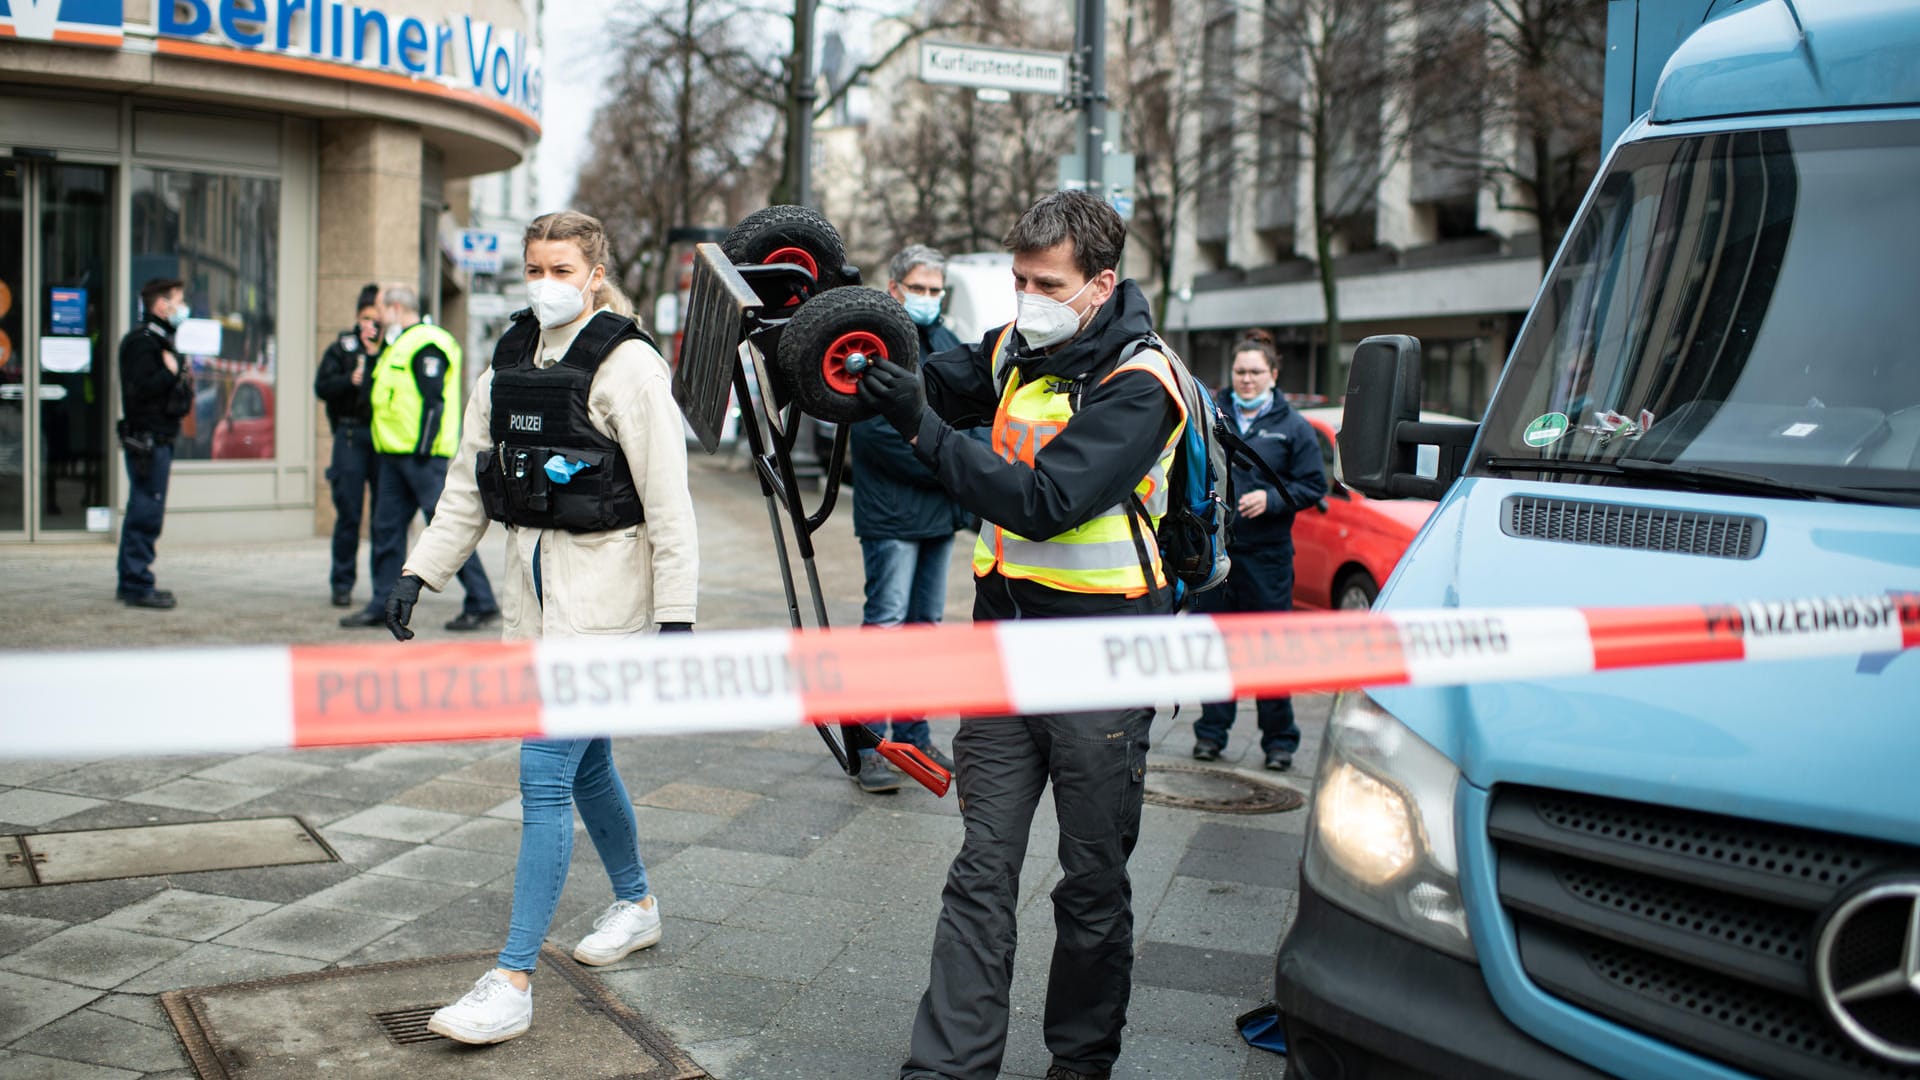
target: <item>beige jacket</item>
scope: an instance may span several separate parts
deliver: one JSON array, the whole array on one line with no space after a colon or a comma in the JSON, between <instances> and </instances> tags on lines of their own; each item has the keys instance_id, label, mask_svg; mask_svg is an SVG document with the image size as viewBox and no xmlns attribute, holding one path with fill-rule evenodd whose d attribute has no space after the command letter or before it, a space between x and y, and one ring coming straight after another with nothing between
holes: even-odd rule
<instances>
[{"instance_id":1,"label":"beige jacket","mask_svg":"<svg viewBox=\"0 0 1920 1080\"><path fill-rule=\"evenodd\" d=\"M625 341L608 356L592 379L588 415L595 428L621 444L647 519L632 528L585 534L507 526L507 579L498 585L506 639L637 633L663 622L694 622L698 562L695 520L689 491L683 425L671 393L669 367L655 350L638 341ZM443 588L476 548L492 522L484 514L475 479L475 456L490 444L491 367L477 379L466 410L461 441L432 520L403 566L436 592ZM587 318L571 326L542 332L539 363L543 368L559 361ZM535 599L532 570L537 545L545 604Z\"/></svg>"}]
</instances>

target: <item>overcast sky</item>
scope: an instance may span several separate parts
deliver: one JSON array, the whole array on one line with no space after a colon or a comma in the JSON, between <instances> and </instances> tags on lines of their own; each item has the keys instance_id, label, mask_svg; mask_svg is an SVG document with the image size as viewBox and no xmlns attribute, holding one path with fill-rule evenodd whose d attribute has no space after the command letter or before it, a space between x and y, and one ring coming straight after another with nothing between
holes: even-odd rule
<instances>
[{"instance_id":1,"label":"overcast sky","mask_svg":"<svg viewBox=\"0 0 1920 1080\"><path fill-rule=\"evenodd\" d=\"M594 112L602 102L603 90L612 65L606 38L609 5L548 0L542 17L543 133L536 152L537 213L565 207L569 203L588 149L588 134ZM815 27L821 33L839 26L855 52L865 52L869 17L855 15L850 19L822 9ZM784 34L790 25L780 20L777 29ZM896 0L895 7L910 7L908 0Z\"/></svg>"}]
</instances>

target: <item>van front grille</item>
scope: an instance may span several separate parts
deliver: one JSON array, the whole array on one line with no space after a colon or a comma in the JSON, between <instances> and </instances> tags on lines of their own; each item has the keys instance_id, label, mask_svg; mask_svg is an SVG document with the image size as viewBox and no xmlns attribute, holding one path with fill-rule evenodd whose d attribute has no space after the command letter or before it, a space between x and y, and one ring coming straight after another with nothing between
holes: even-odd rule
<instances>
[{"instance_id":1,"label":"van front grille","mask_svg":"<svg viewBox=\"0 0 1920 1080\"><path fill-rule=\"evenodd\" d=\"M1510 494L1502 501L1501 528L1509 536L1566 543L1736 559L1753 559L1759 554L1765 536L1765 520L1747 515L1714 514L1664 508Z\"/></svg>"}]
</instances>

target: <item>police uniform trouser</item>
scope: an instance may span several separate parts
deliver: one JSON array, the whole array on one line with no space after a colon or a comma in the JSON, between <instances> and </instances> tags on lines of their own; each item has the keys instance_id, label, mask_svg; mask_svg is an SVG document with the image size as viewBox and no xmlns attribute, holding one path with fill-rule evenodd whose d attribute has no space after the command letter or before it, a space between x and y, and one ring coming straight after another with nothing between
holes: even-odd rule
<instances>
[{"instance_id":1,"label":"police uniform trouser","mask_svg":"<svg viewBox=\"0 0 1920 1080\"><path fill-rule=\"evenodd\" d=\"M430 523L445 482L449 459L439 457L376 453L375 501L370 538L373 592L366 611L382 613L404 565L409 527L417 511ZM456 575L464 588L463 613L476 615L496 613L499 608L477 554L470 556Z\"/></svg>"},{"instance_id":2,"label":"police uniform trouser","mask_svg":"<svg viewBox=\"0 0 1920 1080\"><path fill-rule=\"evenodd\" d=\"M353 590L357 575L358 550L363 508L369 491L376 488L374 452L370 427L356 421L343 421L334 429L331 461L326 474L336 517L332 537L329 583L333 591L344 593Z\"/></svg>"},{"instance_id":3,"label":"police uniform trouser","mask_svg":"<svg viewBox=\"0 0 1920 1080\"><path fill-rule=\"evenodd\" d=\"M1222 587L1196 595L1191 609L1197 613L1278 612L1291 611L1294 578L1292 545L1290 541L1278 544L1231 547L1232 569ZM1263 752L1282 751L1290 755L1298 749L1300 737L1290 696L1256 698L1256 712ZM1225 748L1237 711L1237 700L1204 703L1200 718L1193 723L1196 738L1205 738Z\"/></svg>"},{"instance_id":4,"label":"police uniform trouser","mask_svg":"<svg viewBox=\"0 0 1920 1080\"><path fill-rule=\"evenodd\" d=\"M965 720L953 740L957 792L965 829L962 849L951 864L933 947L929 987L920 1003L902 1076L986 1080L998 1076L1005 1047L1016 937L1016 910L1033 814L1049 781L1053 787L1063 879L1051 892L1056 930L1043 1019L1045 1042L1055 1062L1088 1074L1106 1071L1117 1058L1130 994L1133 952L1130 880L1125 866L1139 834L1152 708Z\"/></svg>"}]
</instances>

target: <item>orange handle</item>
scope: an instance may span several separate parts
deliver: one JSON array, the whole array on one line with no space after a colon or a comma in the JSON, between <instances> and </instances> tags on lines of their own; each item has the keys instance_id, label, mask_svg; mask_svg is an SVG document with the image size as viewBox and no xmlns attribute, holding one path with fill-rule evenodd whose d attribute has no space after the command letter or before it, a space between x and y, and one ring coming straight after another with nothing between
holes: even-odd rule
<instances>
[{"instance_id":1,"label":"orange handle","mask_svg":"<svg viewBox=\"0 0 1920 1080\"><path fill-rule=\"evenodd\" d=\"M910 744L883 739L875 749L897 768L932 792L937 797L944 797L951 785L951 775L925 755L919 748Z\"/></svg>"}]
</instances>

